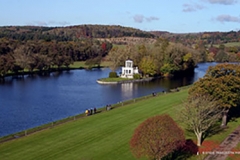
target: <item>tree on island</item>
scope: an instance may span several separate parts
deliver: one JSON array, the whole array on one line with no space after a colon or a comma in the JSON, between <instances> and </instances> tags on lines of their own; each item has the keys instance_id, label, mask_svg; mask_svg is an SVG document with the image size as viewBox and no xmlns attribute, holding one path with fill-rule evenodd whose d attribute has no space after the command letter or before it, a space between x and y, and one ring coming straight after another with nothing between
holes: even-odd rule
<instances>
[{"instance_id":1,"label":"tree on island","mask_svg":"<svg viewBox=\"0 0 240 160\"><path fill-rule=\"evenodd\" d=\"M142 157L146 157L149 159L160 159L168 155L183 146L185 142L184 132L183 131L169 115L161 115L149 118L143 122L136 128L132 137L130 141L130 147L133 154L135 156L138 158Z\"/></svg>"},{"instance_id":2,"label":"tree on island","mask_svg":"<svg viewBox=\"0 0 240 160\"><path fill-rule=\"evenodd\" d=\"M194 68L197 61L199 61L199 56L198 52L194 50L180 44L169 44L167 40L157 40L154 45L146 43L138 43L134 45L118 46L113 47L107 56L106 60L111 61L110 68L113 72L122 65L124 65L124 61L127 59L133 60L135 65L139 67L139 69L144 75L148 75L152 76L157 75L173 75L179 72L192 71Z\"/></svg>"},{"instance_id":3,"label":"tree on island","mask_svg":"<svg viewBox=\"0 0 240 160\"><path fill-rule=\"evenodd\" d=\"M165 52L164 53L164 63L162 67L161 66L161 71L163 74L170 75L180 71L180 72L182 71L193 70L197 61L198 61L198 53L192 49L186 47L181 44L172 44L167 47Z\"/></svg>"},{"instance_id":4,"label":"tree on island","mask_svg":"<svg viewBox=\"0 0 240 160\"><path fill-rule=\"evenodd\" d=\"M107 57L107 60L111 62L110 63L109 67L113 73L114 72L118 69L118 68L123 60L123 57L121 53L123 53L123 49L117 46L115 47L113 47L110 51Z\"/></svg>"},{"instance_id":5,"label":"tree on island","mask_svg":"<svg viewBox=\"0 0 240 160\"><path fill-rule=\"evenodd\" d=\"M153 76L157 73L156 70L157 72L157 67L153 58L149 56L144 56L146 57L143 57L139 65L140 69L141 67L141 71L142 71L144 76L148 75Z\"/></svg>"},{"instance_id":6,"label":"tree on island","mask_svg":"<svg viewBox=\"0 0 240 160\"><path fill-rule=\"evenodd\" d=\"M236 107L239 106L240 102L240 65L236 64L219 64L217 65L209 68L206 73L204 77L200 79L196 82L193 85L190 89L189 92L190 95L195 95L197 96L203 94L208 94L211 99L215 99L217 102L217 106L214 107L223 109L222 116L222 122L221 126L226 126L227 124L227 116L229 111L232 107Z\"/></svg>"},{"instance_id":7,"label":"tree on island","mask_svg":"<svg viewBox=\"0 0 240 160\"><path fill-rule=\"evenodd\" d=\"M181 112L180 117L180 121L185 124L185 125L187 129L195 134L197 138L197 146L201 146L203 135L218 121L221 116L221 111L217 106L217 102L209 98L208 95L199 95L197 96L190 96L186 102L184 102L184 108Z\"/></svg>"}]
</instances>

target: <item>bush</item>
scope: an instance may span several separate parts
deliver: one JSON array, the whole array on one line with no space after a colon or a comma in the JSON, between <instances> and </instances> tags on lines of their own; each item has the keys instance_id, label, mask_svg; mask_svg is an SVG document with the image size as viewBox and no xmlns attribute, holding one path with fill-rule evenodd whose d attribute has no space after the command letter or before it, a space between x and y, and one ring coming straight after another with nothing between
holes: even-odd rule
<instances>
[{"instance_id":1,"label":"bush","mask_svg":"<svg viewBox=\"0 0 240 160\"><path fill-rule=\"evenodd\" d=\"M184 133L182 129L178 127L176 123L170 116L166 115L160 115L158 116L152 117L148 119L143 122L136 128L132 137L130 141L130 147L133 154L136 158L146 157L149 159L160 159L164 157L173 152L184 145L185 141Z\"/></svg>"},{"instance_id":2,"label":"bush","mask_svg":"<svg viewBox=\"0 0 240 160\"><path fill-rule=\"evenodd\" d=\"M110 72L109 74L109 78L117 78L118 76L116 72Z\"/></svg>"},{"instance_id":3,"label":"bush","mask_svg":"<svg viewBox=\"0 0 240 160\"><path fill-rule=\"evenodd\" d=\"M133 77L135 79L141 79L141 75L139 74L134 74Z\"/></svg>"}]
</instances>

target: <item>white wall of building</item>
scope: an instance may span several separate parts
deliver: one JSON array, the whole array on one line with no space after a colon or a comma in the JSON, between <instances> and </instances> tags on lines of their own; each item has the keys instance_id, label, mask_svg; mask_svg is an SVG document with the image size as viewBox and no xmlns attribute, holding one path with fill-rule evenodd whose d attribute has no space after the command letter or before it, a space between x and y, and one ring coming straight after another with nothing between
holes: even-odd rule
<instances>
[{"instance_id":1,"label":"white wall of building","mask_svg":"<svg viewBox=\"0 0 240 160\"><path fill-rule=\"evenodd\" d=\"M125 63L125 67L122 67L122 72L121 77L124 78L133 78L133 75L139 73L138 70L137 66L135 69L133 66L133 61L131 60L126 60Z\"/></svg>"}]
</instances>

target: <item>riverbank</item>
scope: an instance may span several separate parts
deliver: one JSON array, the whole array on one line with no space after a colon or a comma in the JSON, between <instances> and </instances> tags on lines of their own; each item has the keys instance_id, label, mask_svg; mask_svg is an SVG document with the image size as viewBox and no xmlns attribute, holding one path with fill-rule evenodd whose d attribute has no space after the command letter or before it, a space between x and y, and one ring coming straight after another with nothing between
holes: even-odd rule
<instances>
[{"instance_id":1,"label":"riverbank","mask_svg":"<svg viewBox=\"0 0 240 160\"><path fill-rule=\"evenodd\" d=\"M99 79L98 78L97 83L102 84L119 84L126 83L141 82L146 82L150 81L154 79L155 78L152 77L148 78L138 79L134 79L118 78L117 79L111 78L107 78Z\"/></svg>"},{"instance_id":2,"label":"riverbank","mask_svg":"<svg viewBox=\"0 0 240 160\"><path fill-rule=\"evenodd\" d=\"M120 159L135 159L132 155L129 149L129 141L132 135L133 131L141 122L147 118L166 111L173 115L175 115L174 111L170 109L180 103L187 95L187 90L183 90L172 94L163 94L156 96L141 97L142 99L136 100L138 99L128 101L114 105L112 105L113 109L109 111L104 111L104 107L101 113L86 117L76 119L64 124L51 127L39 132L20 138L0 144L0 159L45 159L43 160L57 159L116 159L117 156ZM158 107L160 103L162 107Z\"/></svg>"},{"instance_id":3,"label":"riverbank","mask_svg":"<svg viewBox=\"0 0 240 160\"><path fill-rule=\"evenodd\" d=\"M47 70L38 70L36 69L32 71L29 71L25 69L24 70L20 70L17 72L8 72L4 75L0 75L0 81L4 81L4 80L6 77L21 78L27 75L31 76L38 75L49 75L54 72L60 72L74 70L83 69L90 70L96 68L102 68L107 67L109 66L109 62L106 61L102 62L101 66L94 66L90 67L84 63L86 62L84 61L77 61L72 64L69 65L69 67L63 66L62 66L59 68L58 68L55 66L52 67Z\"/></svg>"},{"instance_id":4,"label":"riverbank","mask_svg":"<svg viewBox=\"0 0 240 160\"><path fill-rule=\"evenodd\" d=\"M0 137L0 143L6 142L12 140L24 137L40 131L54 127L68 122L73 121L80 118L86 118L85 113L83 113L76 115L72 116L56 121L39 126L25 130L15 133L11 134L6 136ZM112 104L110 109L114 109L120 107L137 102L151 98L153 98L153 96L152 94L136 98L129 100L120 102L116 104ZM174 89L169 92L154 93L154 94L159 96L164 94L176 92ZM106 107L101 107L103 108L97 108L97 110L96 114L106 111ZM181 87L181 89L185 89L189 87L190 86L184 86L186 87Z\"/></svg>"},{"instance_id":5,"label":"riverbank","mask_svg":"<svg viewBox=\"0 0 240 160\"><path fill-rule=\"evenodd\" d=\"M11 141L0 144L0 159L43 159L47 160L54 159L101 159L127 159L135 159L132 155L129 148L129 141L135 128L144 120L155 115L164 114L168 114L176 120L180 110L182 101L187 98L188 93L188 89L180 88L180 92L174 92L170 94L160 93L155 96L150 95L139 99L130 100L123 103L112 105L113 109L109 111L105 111L103 107L101 113L86 117L82 114L82 118L76 118L67 123L50 127L42 131L27 136L22 138L17 138ZM224 139L224 135L231 133L235 125L239 123L238 121L229 123L229 127L224 134L220 133L211 137L220 141ZM187 134L186 138L195 139L194 135Z\"/></svg>"}]
</instances>

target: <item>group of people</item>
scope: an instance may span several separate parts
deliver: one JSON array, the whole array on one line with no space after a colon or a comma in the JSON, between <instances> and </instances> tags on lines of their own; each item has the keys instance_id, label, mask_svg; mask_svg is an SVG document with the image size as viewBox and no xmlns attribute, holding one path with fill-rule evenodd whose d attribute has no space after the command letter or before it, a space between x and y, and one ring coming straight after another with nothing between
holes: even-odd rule
<instances>
[{"instance_id":1,"label":"group of people","mask_svg":"<svg viewBox=\"0 0 240 160\"><path fill-rule=\"evenodd\" d=\"M154 92L152 92L152 96L156 96L157 94Z\"/></svg>"},{"instance_id":2,"label":"group of people","mask_svg":"<svg viewBox=\"0 0 240 160\"><path fill-rule=\"evenodd\" d=\"M87 117L88 116L96 113L96 108L92 108L90 109L86 109L85 113Z\"/></svg>"},{"instance_id":3,"label":"group of people","mask_svg":"<svg viewBox=\"0 0 240 160\"><path fill-rule=\"evenodd\" d=\"M90 116L91 115L96 114L97 110L96 108L89 108L91 109L86 109L85 112L86 116ZM112 109L112 106L110 105L106 105L106 110L108 111Z\"/></svg>"},{"instance_id":4,"label":"group of people","mask_svg":"<svg viewBox=\"0 0 240 160\"><path fill-rule=\"evenodd\" d=\"M107 111L112 109L111 106L112 105L106 105L106 109Z\"/></svg>"}]
</instances>

